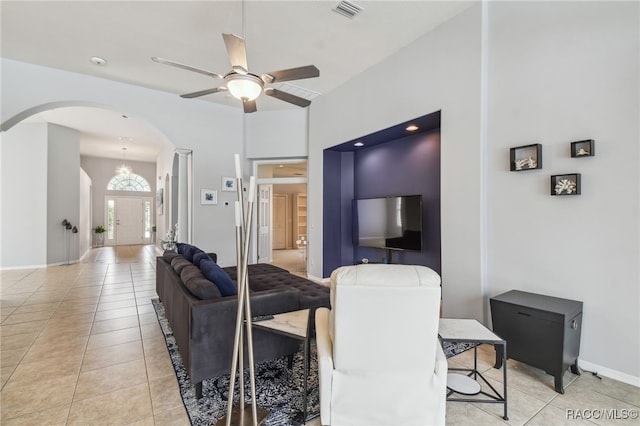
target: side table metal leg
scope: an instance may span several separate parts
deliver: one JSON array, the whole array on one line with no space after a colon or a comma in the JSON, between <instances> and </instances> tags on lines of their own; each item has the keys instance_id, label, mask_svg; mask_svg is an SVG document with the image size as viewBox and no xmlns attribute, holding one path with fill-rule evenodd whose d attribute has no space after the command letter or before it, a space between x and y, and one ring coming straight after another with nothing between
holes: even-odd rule
<instances>
[{"instance_id":1,"label":"side table metal leg","mask_svg":"<svg viewBox=\"0 0 640 426\"><path fill-rule=\"evenodd\" d=\"M495 344L494 346L496 353L496 359L495 363L494 368L499 369L502 367L503 363L503 357L504 359L506 364L506 356L504 352L505 352L502 345L500 344Z\"/></svg>"},{"instance_id":2,"label":"side table metal leg","mask_svg":"<svg viewBox=\"0 0 640 426\"><path fill-rule=\"evenodd\" d=\"M503 387L504 409L504 414L503 419L508 421L507 400L507 355L506 342L501 346L502 348L501 353L502 357L501 357L500 361L503 367ZM497 350L497 344L496 347Z\"/></svg>"},{"instance_id":3,"label":"side table metal leg","mask_svg":"<svg viewBox=\"0 0 640 426\"><path fill-rule=\"evenodd\" d=\"M309 358L309 353L310 339L307 337L304 342L304 384L303 407L303 424L306 424L307 418L307 410L308 388L307 390L308 384L308 380Z\"/></svg>"}]
</instances>

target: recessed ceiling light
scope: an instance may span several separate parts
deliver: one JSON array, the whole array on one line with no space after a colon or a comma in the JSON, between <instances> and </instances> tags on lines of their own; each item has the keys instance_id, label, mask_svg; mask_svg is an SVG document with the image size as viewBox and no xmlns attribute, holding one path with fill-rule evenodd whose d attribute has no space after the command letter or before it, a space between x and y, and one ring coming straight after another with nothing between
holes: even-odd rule
<instances>
[{"instance_id":1,"label":"recessed ceiling light","mask_svg":"<svg viewBox=\"0 0 640 426\"><path fill-rule=\"evenodd\" d=\"M107 61L105 59L95 56L93 57L91 57L90 60L93 64L101 66L104 65L106 65Z\"/></svg>"},{"instance_id":2,"label":"recessed ceiling light","mask_svg":"<svg viewBox=\"0 0 640 426\"><path fill-rule=\"evenodd\" d=\"M357 142L355 143L354 144L355 147L360 147L364 146L364 143L360 142Z\"/></svg>"},{"instance_id":3,"label":"recessed ceiling light","mask_svg":"<svg viewBox=\"0 0 640 426\"><path fill-rule=\"evenodd\" d=\"M279 165L279 168L284 168L284 165Z\"/></svg>"},{"instance_id":4,"label":"recessed ceiling light","mask_svg":"<svg viewBox=\"0 0 640 426\"><path fill-rule=\"evenodd\" d=\"M408 131L412 131L411 132L415 131L419 129L419 127L415 125L410 125L406 127L407 132Z\"/></svg>"}]
</instances>

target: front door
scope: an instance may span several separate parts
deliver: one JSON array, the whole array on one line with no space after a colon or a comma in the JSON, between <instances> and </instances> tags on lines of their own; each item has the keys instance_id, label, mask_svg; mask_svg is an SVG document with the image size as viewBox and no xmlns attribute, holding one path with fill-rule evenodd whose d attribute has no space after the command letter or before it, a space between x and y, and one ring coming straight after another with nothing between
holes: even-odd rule
<instances>
[{"instance_id":1,"label":"front door","mask_svg":"<svg viewBox=\"0 0 640 426\"><path fill-rule=\"evenodd\" d=\"M141 199L137 198L116 198L116 245L121 245L142 244L143 240L143 203Z\"/></svg>"},{"instance_id":2,"label":"front door","mask_svg":"<svg viewBox=\"0 0 640 426\"><path fill-rule=\"evenodd\" d=\"M151 228L152 198L148 197L106 197L105 204L105 222L107 230L105 242L108 245L123 245L146 244L151 242Z\"/></svg>"}]
</instances>

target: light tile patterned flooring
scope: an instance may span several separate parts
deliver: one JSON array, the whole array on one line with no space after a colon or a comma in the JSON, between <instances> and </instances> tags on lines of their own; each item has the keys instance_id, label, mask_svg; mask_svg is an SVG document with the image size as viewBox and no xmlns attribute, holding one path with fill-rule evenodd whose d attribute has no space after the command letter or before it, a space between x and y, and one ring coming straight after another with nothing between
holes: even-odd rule
<instances>
[{"instance_id":1,"label":"light tile patterned flooring","mask_svg":"<svg viewBox=\"0 0 640 426\"><path fill-rule=\"evenodd\" d=\"M287 249L285 250L272 250L272 264L287 270L292 273L306 278L306 249Z\"/></svg>"},{"instance_id":2,"label":"light tile patterned flooring","mask_svg":"<svg viewBox=\"0 0 640 426\"><path fill-rule=\"evenodd\" d=\"M93 249L82 263L38 269L0 271L0 294L1 424L54 425L128 425L189 425L179 393L175 375L150 300L155 294L155 249L152 245L126 247ZM566 373L566 394L560 395L553 391L553 379L538 370L510 360L508 373L509 425L617 424L638 424L630 420L568 420L567 410L606 409L621 414L626 410L640 410L640 389L605 378L599 380L587 372L579 377ZM471 403L447 403L447 425L490 425L504 423L501 418L502 405ZM501 387L502 372L492 368L494 353L490 346L482 346L479 351L479 367L496 387ZM471 366L473 353L469 351L449 360L451 366ZM320 425L319 418L307 423L314 426Z\"/></svg>"}]
</instances>

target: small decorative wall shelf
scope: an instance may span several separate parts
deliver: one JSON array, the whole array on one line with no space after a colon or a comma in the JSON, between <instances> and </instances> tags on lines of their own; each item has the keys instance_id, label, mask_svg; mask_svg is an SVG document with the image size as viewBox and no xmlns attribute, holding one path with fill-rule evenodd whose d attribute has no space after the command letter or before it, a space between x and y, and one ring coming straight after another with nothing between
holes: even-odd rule
<instances>
[{"instance_id":1,"label":"small decorative wall shelf","mask_svg":"<svg viewBox=\"0 0 640 426\"><path fill-rule=\"evenodd\" d=\"M510 148L510 171L518 171L538 169L542 169L542 144L533 144Z\"/></svg>"},{"instance_id":2,"label":"small decorative wall shelf","mask_svg":"<svg viewBox=\"0 0 640 426\"><path fill-rule=\"evenodd\" d=\"M585 140L573 142L571 144L571 157L574 158L586 157L590 157L595 155L595 145L594 140L590 139L591 140Z\"/></svg>"},{"instance_id":3,"label":"small decorative wall shelf","mask_svg":"<svg viewBox=\"0 0 640 426\"><path fill-rule=\"evenodd\" d=\"M550 185L551 195L579 195L581 192L581 175L578 173L571 173L573 174L552 175Z\"/></svg>"}]
</instances>

